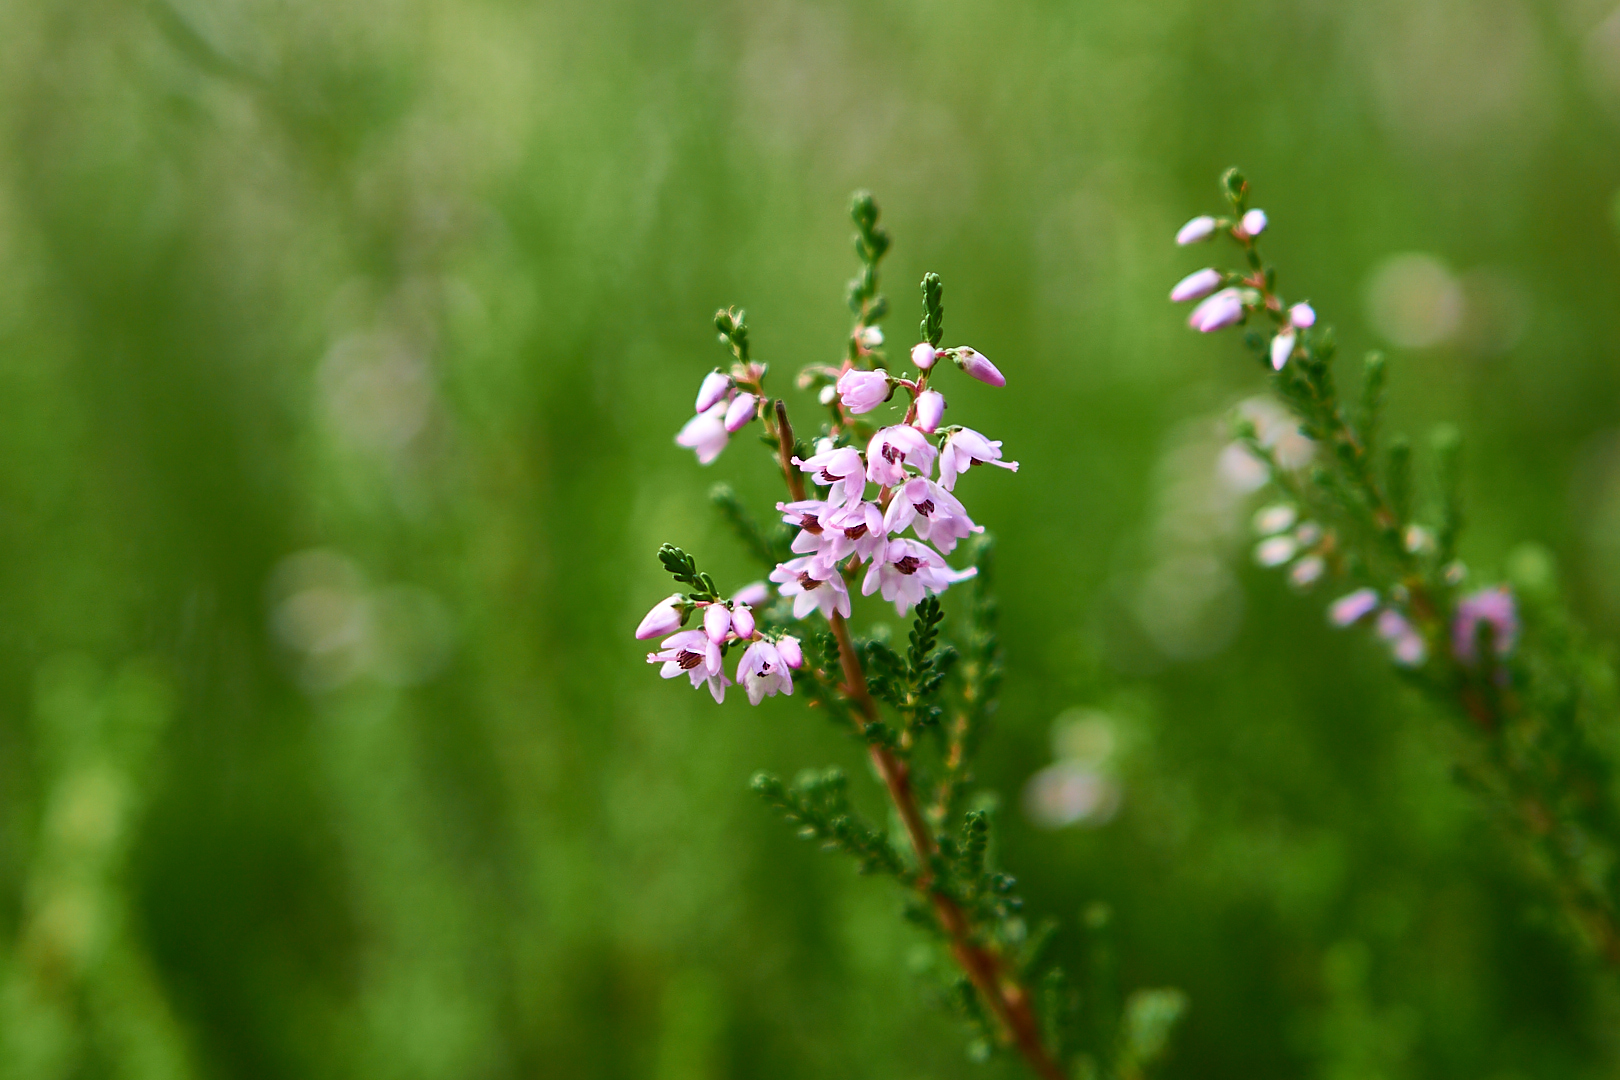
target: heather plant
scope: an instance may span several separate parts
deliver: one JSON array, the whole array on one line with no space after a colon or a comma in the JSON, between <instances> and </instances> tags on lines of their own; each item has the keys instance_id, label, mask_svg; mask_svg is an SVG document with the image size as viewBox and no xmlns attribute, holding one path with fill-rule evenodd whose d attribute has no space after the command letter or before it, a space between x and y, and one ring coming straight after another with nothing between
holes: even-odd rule
<instances>
[{"instance_id":1,"label":"heather plant","mask_svg":"<svg viewBox=\"0 0 1620 1080\"><path fill-rule=\"evenodd\" d=\"M1432 484L1419 485L1410 440L1381 431L1387 364L1380 352L1366 354L1356 402L1343 399L1334 379L1335 337L1308 302L1288 303L1279 289L1277 271L1259 252L1268 216L1250 205L1249 183L1235 168L1220 179L1230 212L1192 218L1175 237L1183 247L1223 237L1236 244L1242 263L1237 269L1200 268L1171 290L1173 302L1199 301L1188 319L1191 328L1208 333L1234 326L1311 448L1308 453L1278 454L1283 427L1264 429L1247 417L1235 421L1236 436L1264 468L1271 498L1254 516L1256 562L1284 569L1300 591L1334 587L1326 617L1337 627L1367 626L1407 681L1454 723L1457 779L1483 799L1557 902L1574 937L1611 967L1620 964L1620 798L1617 788L1614 674L1605 653L1587 639L1561 599L1550 555L1537 545L1520 547L1509 560L1503 580L1474 573L1457 555L1465 515L1459 489L1460 434L1448 424L1436 429L1430 441Z\"/></svg>"},{"instance_id":2,"label":"heather plant","mask_svg":"<svg viewBox=\"0 0 1620 1080\"><path fill-rule=\"evenodd\" d=\"M654 606L635 631L638 639L663 639L647 658L667 680L683 676L721 703L738 686L752 705L777 694L800 697L864 746L888 801L886 825L859 812L849 778L837 768L806 770L791 782L762 771L752 789L805 839L850 856L861 873L893 877L905 895L903 915L937 943L937 990L965 1019L975 1059L1010 1049L1040 1077L1139 1077L1160 1057L1185 1001L1177 990L1142 990L1118 1004L1106 905L1093 904L1082 918L1089 969L1078 981L1044 957L1059 924L1025 917L1015 879L995 862L995 801L973 790L974 759L994 712L1002 670L991 581L993 541L954 493L962 475L984 464L1017 473L998 440L950 422L938 374L950 367L993 389L1007 385L998 367L971 346L944 346L943 283L933 272L922 278L923 315L917 342L893 369L880 325L889 305L879 290L879 264L891 244L871 195L859 193L851 206L860 270L846 291L854 322L837 363L805 366L796 380L825 410L815 425L792 426L786 401L767 390L768 365L754 358L743 311L718 311L714 323L734 362L702 377L693 415L674 440L707 466L757 420L766 457L781 474L788 498L774 505L780 521L765 528L728 486L716 487L713 501L769 577L726 593L691 554L665 543L657 557L681 588ZM904 644L891 641L882 623L859 635L851 629L855 591L890 603L913 624Z\"/></svg>"}]
</instances>

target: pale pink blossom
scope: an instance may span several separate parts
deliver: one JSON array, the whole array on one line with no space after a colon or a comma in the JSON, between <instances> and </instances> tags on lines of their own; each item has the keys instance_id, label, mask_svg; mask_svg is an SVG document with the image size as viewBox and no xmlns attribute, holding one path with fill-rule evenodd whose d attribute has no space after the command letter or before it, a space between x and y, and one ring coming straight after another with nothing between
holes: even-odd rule
<instances>
[{"instance_id":1,"label":"pale pink blossom","mask_svg":"<svg viewBox=\"0 0 1620 1080\"><path fill-rule=\"evenodd\" d=\"M919 394L916 401L915 427L928 435L935 432L942 420L946 402L942 394L937 391L930 389Z\"/></svg>"},{"instance_id":2,"label":"pale pink blossom","mask_svg":"<svg viewBox=\"0 0 1620 1080\"><path fill-rule=\"evenodd\" d=\"M805 460L794 457L791 461L804 472L811 475L817 484L833 488L828 501L848 503L859 502L863 495L866 481L865 466L859 451L850 446L825 450Z\"/></svg>"},{"instance_id":3,"label":"pale pink blossom","mask_svg":"<svg viewBox=\"0 0 1620 1080\"><path fill-rule=\"evenodd\" d=\"M694 408L695 413L704 413L726 396L732 385L731 377L717 370L706 375L700 385Z\"/></svg>"},{"instance_id":4,"label":"pale pink blossom","mask_svg":"<svg viewBox=\"0 0 1620 1080\"><path fill-rule=\"evenodd\" d=\"M675 444L694 451L700 464L706 465L714 461L727 444L729 436L724 424L727 405L723 401L715 404L686 423L675 438Z\"/></svg>"},{"instance_id":5,"label":"pale pink blossom","mask_svg":"<svg viewBox=\"0 0 1620 1080\"><path fill-rule=\"evenodd\" d=\"M729 636L731 628L731 614L723 603L711 603L704 613L704 630L710 640L717 645L723 644Z\"/></svg>"},{"instance_id":6,"label":"pale pink blossom","mask_svg":"<svg viewBox=\"0 0 1620 1080\"><path fill-rule=\"evenodd\" d=\"M982 354L969 347L961 347L954 350L956 363L970 377L994 387L1004 387L1007 382L1000 371Z\"/></svg>"},{"instance_id":7,"label":"pale pink blossom","mask_svg":"<svg viewBox=\"0 0 1620 1080\"><path fill-rule=\"evenodd\" d=\"M1189 220L1176 234L1176 244L1186 246L1207 239L1215 232L1217 225L1216 219L1207 215L1202 215Z\"/></svg>"},{"instance_id":8,"label":"pale pink blossom","mask_svg":"<svg viewBox=\"0 0 1620 1080\"><path fill-rule=\"evenodd\" d=\"M690 630L675 634L664 641L660 652L648 654L648 662L662 664L660 675L667 679L686 673L695 689L706 684L717 703L723 701L725 688L731 684L722 671L722 656L719 646L702 630Z\"/></svg>"},{"instance_id":9,"label":"pale pink blossom","mask_svg":"<svg viewBox=\"0 0 1620 1080\"><path fill-rule=\"evenodd\" d=\"M686 599L681 593L674 593L653 607L641 621L636 630L635 637L639 640L645 640L671 633L680 627L683 621L681 607L686 603Z\"/></svg>"},{"instance_id":10,"label":"pale pink blossom","mask_svg":"<svg viewBox=\"0 0 1620 1080\"><path fill-rule=\"evenodd\" d=\"M854 554L867 559L886 539L881 510L873 503L863 501L850 505L830 505L818 514L812 511L801 515L801 531L794 539L791 549L798 554L813 555L829 565ZM806 520L810 521L809 525L802 524Z\"/></svg>"},{"instance_id":11,"label":"pale pink blossom","mask_svg":"<svg viewBox=\"0 0 1620 1080\"><path fill-rule=\"evenodd\" d=\"M856 340L861 347L868 350L875 349L883 344L884 336L879 326L863 326L856 332Z\"/></svg>"},{"instance_id":12,"label":"pale pink blossom","mask_svg":"<svg viewBox=\"0 0 1620 1080\"><path fill-rule=\"evenodd\" d=\"M1253 526L1256 533L1262 536L1268 536L1283 532L1293 526L1297 519L1297 510L1289 504L1283 503L1264 507L1254 515Z\"/></svg>"},{"instance_id":13,"label":"pale pink blossom","mask_svg":"<svg viewBox=\"0 0 1620 1080\"><path fill-rule=\"evenodd\" d=\"M939 485L924 477L916 477L896 489L884 516L885 530L894 535L910 525L918 537L931 542L941 553L950 554L958 540L974 533L983 532L983 527L975 524L968 516L963 506L954 496Z\"/></svg>"},{"instance_id":14,"label":"pale pink blossom","mask_svg":"<svg viewBox=\"0 0 1620 1080\"><path fill-rule=\"evenodd\" d=\"M1489 626L1494 649L1499 657L1508 655L1516 643L1519 626L1514 595L1504 586L1479 591L1459 600L1452 628L1453 653L1458 660L1471 666L1478 662L1477 640L1481 624Z\"/></svg>"},{"instance_id":15,"label":"pale pink blossom","mask_svg":"<svg viewBox=\"0 0 1620 1080\"><path fill-rule=\"evenodd\" d=\"M892 486L904 482L908 474L904 470L904 465L910 465L924 474L930 473L938 450L917 428L906 425L896 425L880 429L869 442L866 453L866 478L870 481L885 486Z\"/></svg>"},{"instance_id":16,"label":"pale pink blossom","mask_svg":"<svg viewBox=\"0 0 1620 1080\"><path fill-rule=\"evenodd\" d=\"M874 410L887 400L891 391L887 372L850 369L842 374L837 381L837 391L845 408L855 414L863 414Z\"/></svg>"},{"instance_id":17,"label":"pale pink blossom","mask_svg":"<svg viewBox=\"0 0 1620 1080\"><path fill-rule=\"evenodd\" d=\"M1328 610L1329 622L1338 627L1346 627L1360 620L1373 612L1379 606L1379 594L1373 588L1360 588L1332 602Z\"/></svg>"},{"instance_id":18,"label":"pale pink blossom","mask_svg":"<svg viewBox=\"0 0 1620 1080\"><path fill-rule=\"evenodd\" d=\"M1312 554L1298 560L1289 569L1289 580L1296 588L1307 589L1322 577L1326 569L1325 560L1319 555Z\"/></svg>"},{"instance_id":19,"label":"pale pink blossom","mask_svg":"<svg viewBox=\"0 0 1620 1080\"><path fill-rule=\"evenodd\" d=\"M869 595L879 590L884 599L894 603L899 614L903 616L928 593L941 593L952 584L974 576L977 572L976 567L954 572L936 551L919 541L907 539L894 539L889 542L881 556L870 564L862 585L862 595Z\"/></svg>"},{"instance_id":20,"label":"pale pink blossom","mask_svg":"<svg viewBox=\"0 0 1620 1080\"><path fill-rule=\"evenodd\" d=\"M779 654L790 669L797 670L804 666L804 660L800 640L790 635L785 635L777 639L776 643Z\"/></svg>"},{"instance_id":21,"label":"pale pink blossom","mask_svg":"<svg viewBox=\"0 0 1620 1080\"><path fill-rule=\"evenodd\" d=\"M751 704L758 705L764 697L780 693L791 696L794 690L788 664L781 655L777 644L762 638L749 644L739 661L736 670L736 680L744 689Z\"/></svg>"},{"instance_id":22,"label":"pale pink blossom","mask_svg":"<svg viewBox=\"0 0 1620 1080\"><path fill-rule=\"evenodd\" d=\"M756 395L741 391L732 400L724 416L724 428L729 433L734 434L755 418L758 400Z\"/></svg>"},{"instance_id":23,"label":"pale pink blossom","mask_svg":"<svg viewBox=\"0 0 1620 1080\"><path fill-rule=\"evenodd\" d=\"M1193 311L1189 317L1189 326L1202 332L1214 332L1239 322L1244 316L1244 308L1239 290L1235 288L1225 288L1204 299Z\"/></svg>"},{"instance_id":24,"label":"pale pink blossom","mask_svg":"<svg viewBox=\"0 0 1620 1080\"><path fill-rule=\"evenodd\" d=\"M739 639L747 640L753 637L756 629L756 621L748 604L735 598L732 603L731 620L732 630Z\"/></svg>"},{"instance_id":25,"label":"pale pink blossom","mask_svg":"<svg viewBox=\"0 0 1620 1080\"><path fill-rule=\"evenodd\" d=\"M1222 274L1213 268L1205 268L1188 275L1176 284L1170 292L1170 300L1174 302L1185 302L1205 297L1221 286Z\"/></svg>"},{"instance_id":26,"label":"pale pink blossom","mask_svg":"<svg viewBox=\"0 0 1620 1080\"><path fill-rule=\"evenodd\" d=\"M1264 539L1255 548L1254 557L1257 564L1263 567L1275 567L1287 562L1298 552L1298 542L1290 535L1279 535Z\"/></svg>"},{"instance_id":27,"label":"pale pink blossom","mask_svg":"<svg viewBox=\"0 0 1620 1080\"><path fill-rule=\"evenodd\" d=\"M756 581L740 588L734 595L734 603L755 607L761 606L768 602L770 594L768 585L762 581Z\"/></svg>"},{"instance_id":28,"label":"pale pink blossom","mask_svg":"<svg viewBox=\"0 0 1620 1080\"><path fill-rule=\"evenodd\" d=\"M837 567L815 556L805 556L780 564L771 572L770 579L778 583L780 595L794 597L794 618L803 619L813 610L820 610L823 616L830 618L834 611L847 617L851 614L850 599L847 588Z\"/></svg>"},{"instance_id":29,"label":"pale pink blossom","mask_svg":"<svg viewBox=\"0 0 1620 1080\"><path fill-rule=\"evenodd\" d=\"M1272 340L1270 347L1270 358L1273 369L1280 372L1293 353L1297 341L1295 331L1291 328L1278 333Z\"/></svg>"},{"instance_id":30,"label":"pale pink blossom","mask_svg":"<svg viewBox=\"0 0 1620 1080\"><path fill-rule=\"evenodd\" d=\"M933 367L937 358L937 352L933 345L927 342L922 342L912 347L911 358L913 363L920 371L927 371Z\"/></svg>"},{"instance_id":31,"label":"pale pink blossom","mask_svg":"<svg viewBox=\"0 0 1620 1080\"><path fill-rule=\"evenodd\" d=\"M939 459L939 484L947 491L953 490L958 475L966 471L973 465L988 463L1016 472L1019 463L1002 461L1001 440L991 441L972 429L959 428L948 435Z\"/></svg>"},{"instance_id":32,"label":"pale pink blossom","mask_svg":"<svg viewBox=\"0 0 1620 1080\"><path fill-rule=\"evenodd\" d=\"M1301 302L1293 305L1289 310L1289 321L1295 327L1302 329L1311 328L1316 320L1316 314L1310 304L1306 302Z\"/></svg>"},{"instance_id":33,"label":"pale pink blossom","mask_svg":"<svg viewBox=\"0 0 1620 1080\"><path fill-rule=\"evenodd\" d=\"M1261 209L1252 209L1245 213L1240 220L1240 227L1243 233L1250 237L1258 236L1264 231L1268 223L1267 214Z\"/></svg>"},{"instance_id":34,"label":"pale pink blossom","mask_svg":"<svg viewBox=\"0 0 1620 1080\"><path fill-rule=\"evenodd\" d=\"M813 554L821 551L827 528L826 522L836 505L823 500L801 500L789 503L777 503L777 509L783 512L783 522L801 529L792 541L791 550L799 554Z\"/></svg>"},{"instance_id":35,"label":"pale pink blossom","mask_svg":"<svg viewBox=\"0 0 1620 1080\"><path fill-rule=\"evenodd\" d=\"M1426 661L1427 647L1422 637L1402 614L1391 608L1386 608L1379 613L1376 625L1376 633L1389 645L1393 657L1398 664L1408 667L1419 667Z\"/></svg>"}]
</instances>

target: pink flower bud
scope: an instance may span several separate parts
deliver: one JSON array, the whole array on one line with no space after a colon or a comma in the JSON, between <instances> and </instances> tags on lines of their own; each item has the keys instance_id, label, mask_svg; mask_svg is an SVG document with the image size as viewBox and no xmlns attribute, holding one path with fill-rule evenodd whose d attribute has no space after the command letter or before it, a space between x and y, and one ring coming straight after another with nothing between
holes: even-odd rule
<instances>
[{"instance_id":1,"label":"pink flower bud","mask_svg":"<svg viewBox=\"0 0 1620 1080\"><path fill-rule=\"evenodd\" d=\"M870 412L887 400L890 392L888 376L885 372L852 369L843 373L837 383L837 389L845 407L855 414Z\"/></svg>"},{"instance_id":2,"label":"pink flower bud","mask_svg":"<svg viewBox=\"0 0 1620 1080\"><path fill-rule=\"evenodd\" d=\"M754 394L741 392L734 397L727 410L724 419L725 430L729 433L735 433L755 417L758 398Z\"/></svg>"},{"instance_id":3,"label":"pink flower bud","mask_svg":"<svg viewBox=\"0 0 1620 1080\"><path fill-rule=\"evenodd\" d=\"M924 433L931 434L936 431L941 421L946 404L942 394L934 390L925 390L917 397L916 408L915 426Z\"/></svg>"},{"instance_id":4,"label":"pink flower bud","mask_svg":"<svg viewBox=\"0 0 1620 1080\"><path fill-rule=\"evenodd\" d=\"M1260 235L1267 228L1268 218L1264 211L1259 209L1254 209L1247 212L1242 216L1240 224L1242 231L1251 237Z\"/></svg>"},{"instance_id":5,"label":"pink flower bud","mask_svg":"<svg viewBox=\"0 0 1620 1080\"><path fill-rule=\"evenodd\" d=\"M1270 348L1270 356L1272 367L1279 372L1286 364L1293 352L1297 337L1291 328L1278 334L1273 338Z\"/></svg>"},{"instance_id":6,"label":"pink flower bud","mask_svg":"<svg viewBox=\"0 0 1620 1080\"><path fill-rule=\"evenodd\" d=\"M679 605L685 600L681 594L676 593L655 605L641 621L636 630L635 637L639 640L645 640L666 635L678 629L683 621Z\"/></svg>"},{"instance_id":7,"label":"pink flower bud","mask_svg":"<svg viewBox=\"0 0 1620 1080\"><path fill-rule=\"evenodd\" d=\"M967 374L974 379L995 387L1004 387L1007 381L999 371L986 357L969 347L962 347L954 350L956 363Z\"/></svg>"},{"instance_id":8,"label":"pink flower bud","mask_svg":"<svg viewBox=\"0 0 1620 1080\"><path fill-rule=\"evenodd\" d=\"M876 326L862 326L855 337L861 347L870 350L882 345L884 336L880 328Z\"/></svg>"},{"instance_id":9,"label":"pink flower bud","mask_svg":"<svg viewBox=\"0 0 1620 1080\"><path fill-rule=\"evenodd\" d=\"M700 386L694 409L696 413L703 413L723 398L731 386L731 380L729 376L717 370L705 376Z\"/></svg>"},{"instance_id":10,"label":"pink flower bud","mask_svg":"<svg viewBox=\"0 0 1620 1080\"><path fill-rule=\"evenodd\" d=\"M755 634L756 622L748 604L733 600L731 623L732 628L739 638L747 640Z\"/></svg>"},{"instance_id":11,"label":"pink flower bud","mask_svg":"<svg viewBox=\"0 0 1620 1080\"><path fill-rule=\"evenodd\" d=\"M776 644L778 652L782 660L789 668L797 670L805 666L800 641L794 636L783 636L777 640Z\"/></svg>"},{"instance_id":12,"label":"pink flower bud","mask_svg":"<svg viewBox=\"0 0 1620 1080\"><path fill-rule=\"evenodd\" d=\"M1215 231L1217 223L1213 216L1203 215L1190 220L1176 233L1176 244L1186 246L1209 238Z\"/></svg>"},{"instance_id":13,"label":"pink flower bud","mask_svg":"<svg viewBox=\"0 0 1620 1080\"><path fill-rule=\"evenodd\" d=\"M912 363L920 370L927 371L936 363L937 354L935 349L929 342L922 342L913 347L911 354Z\"/></svg>"},{"instance_id":14,"label":"pink flower bud","mask_svg":"<svg viewBox=\"0 0 1620 1080\"><path fill-rule=\"evenodd\" d=\"M719 603L713 603L707 608L704 618L704 629L710 640L717 644L724 643L731 629L731 614L724 605Z\"/></svg>"},{"instance_id":15,"label":"pink flower bud","mask_svg":"<svg viewBox=\"0 0 1620 1080\"><path fill-rule=\"evenodd\" d=\"M1312 327L1316 319L1316 314L1310 304L1305 302L1300 302L1292 306L1289 310L1289 318L1292 325L1302 329Z\"/></svg>"},{"instance_id":16,"label":"pink flower bud","mask_svg":"<svg viewBox=\"0 0 1620 1080\"><path fill-rule=\"evenodd\" d=\"M1208 295L1220 286L1222 279L1220 272L1212 268L1206 268L1195 272L1184 278L1174 286L1170 293L1170 299L1174 302L1183 302L1198 299Z\"/></svg>"},{"instance_id":17,"label":"pink flower bud","mask_svg":"<svg viewBox=\"0 0 1620 1080\"><path fill-rule=\"evenodd\" d=\"M1330 623L1338 627L1346 627L1365 617L1378 607L1379 601L1378 593L1372 588L1362 588L1344 596L1330 605L1328 615Z\"/></svg>"},{"instance_id":18,"label":"pink flower bud","mask_svg":"<svg viewBox=\"0 0 1620 1080\"><path fill-rule=\"evenodd\" d=\"M769 586L763 582L754 582L743 587L736 592L733 599L735 603L745 604L751 607L760 606L769 601Z\"/></svg>"},{"instance_id":19,"label":"pink flower bud","mask_svg":"<svg viewBox=\"0 0 1620 1080\"><path fill-rule=\"evenodd\" d=\"M1189 326L1202 332L1214 332L1232 325L1242 320L1245 312L1238 289L1226 288L1208 297L1196 307L1189 318Z\"/></svg>"}]
</instances>

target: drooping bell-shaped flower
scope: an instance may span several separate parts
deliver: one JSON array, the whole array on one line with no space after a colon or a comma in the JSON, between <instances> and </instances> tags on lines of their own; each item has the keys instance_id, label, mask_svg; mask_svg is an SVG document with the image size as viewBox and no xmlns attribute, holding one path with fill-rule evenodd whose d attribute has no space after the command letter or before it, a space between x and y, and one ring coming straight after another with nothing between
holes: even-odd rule
<instances>
[{"instance_id":1,"label":"drooping bell-shaped flower","mask_svg":"<svg viewBox=\"0 0 1620 1080\"><path fill-rule=\"evenodd\" d=\"M851 369L842 373L837 382L837 391L843 404L850 412L858 415L874 410L888 399L890 392L889 378L886 372Z\"/></svg>"},{"instance_id":2,"label":"drooping bell-shaped flower","mask_svg":"<svg viewBox=\"0 0 1620 1080\"><path fill-rule=\"evenodd\" d=\"M933 434L941 423L946 405L946 401L940 392L930 389L922 392L917 398L914 425L917 429L927 434Z\"/></svg>"},{"instance_id":3,"label":"drooping bell-shaped flower","mask_svg":"<svg viewBox=\"0 0 1620 1080\"><path fill-rule=\"evenodd\" d=\"M925 474L931 471L938 450L917 428L907 425L896 425L880 429L870 441L866 453L866 478L871 482L890 487L903 482L907 476L903 466L909 465Z\"/></svg>"},{"instance_id":4,"label":"drooping bell-shaped flower","mask_svg":"<svg viewBox=\"0 0 1620 1080\"><path fill-rule=\"evenodd\" d=\"M660 675L666 680L686 673L695 689L706 684L717 703L723 701L725 688L731 684L721 668L722 658L720 649L704 630L691 630L678 633L664 640L661 651L648 654L648 662L662 664Z\"/></svg>"},{"instance_id":5,"label":"drooping bell-shaped flower","mask_svg":"<svg viewBox=\"0 0 1620 1080\"><path fill-rule=\"evenodd\" d=\"M948 436L939 458L939 485L947 491L952 491L958 475L974 465L988 463L1016 472L1019 466L1017 462L1002 461L1001 440L987 440L982 434L967 428L958 428Z\"/></svg>"},{"instance_id":6,"label":"drooping bell-shaped flower","mask_svg":"<svg viewBox=\"0 0 1620 1080\"><path fill-rule=\"evenodd\" d=\"M1216 231L1217 223L1214 217L1206 215L1202 215L1192 219L1182 226L1176 235L1176 244L1185 246L1208 239Z\"/></svg>"},{"instance_id":7,"label":"drooping bell-shaped flower","mask_svg":"<svg viewBox=\"0 0 1620 1080\"><path fill-rule=\"evenodd\" d=\"M807 459L792 458L792 462L815 479L816 483L833 488L828 499L832 502L855 503L861 500L866 484L865 465L859 451L851 447L840 447L824 450Z\"/></svg>"},{"instance_id":8,"label":"drooping bell-shaped flower","mask_svg":"<svg viewBox=\"0 0 1620 1080\"><path fill-rule=\"evenodd\" d=\"M671 633L680 627L682 620L681 606L687 601L681 593L674 593L653 607L641 621L636 630L635 637L639 640L646 640Z\"/></svg>"},{"instance_id":9,"label":"drooping bell-shaped flower","mask_svg":"<svg viewBox=\"0 0 1620 1080\"><path fill-rule=\"evenodd\" d=\"M950 554L959 539L985 530L970 519L960 501L939 485L924 477L916 477L895 490L884 516L885 529L891 536L910 526L920 539L930 541L941 553Z\"/></svg>"},{"instance_id":10,"label":"drooping bell-shaped flower","mask_svg":"<svg viewBox=\"0 0 1620 1080\"><path fill-rule=\"evenodd\" d=\"M893 602L899 615L903 616L928 593L941 593L952 584L973 577L977 572L977 567L954 572L937 552L923 542L907 539L892 539L880 556L872 561L862 584L862 595L869 595L879 590L884 599Z\"/></svg>"},{"instance_id":11,"label":"drooping bell-shaped flower","mask_svg":"<svg viewBox=\"0 0 1620 1080\"><path fill-rule=\"evenodd\" d=\"M803 619L813 610L820 610L823 616L829 618L835 612L847 617L852 612L847 588L837 567L816 556L805 556L780 564L771 572L770 579L779 584L780 595L794 597L794 618Z\"/></svg>"},{"instance_id":12,"label":"drooping bell-shaped flower","mask_svg":"<svg viewBox=\"0 0 1620 1080\"><path fill-rule=\"evenodd\" d=\"M1205 268L1188 275L1176 284L1170 292L1170 300L1174 302L1185 302L1205 297L1221 286L1222 274L1213 268Z\"/></svg>"},{"instance_id":13,"label":"drooping bell-shaped flower","mask_svg":"<svg viewBox=\"0 0 1620 1080\"><path fill-rule=\"evenodd\" d=\"M685 424L675 438L675 444L694 451L700 464L706 465L712 463L726 446L729 438L724 422L728 404L723 401L714 404L708 409L694 417Z\"/></svg>"},{"instance_id":14,"label":"drooping bell-shaped flower","mask_svg":"<svg viewBox=\"0 0 1620 1080\"><path fill-rule=\"evenodd\" d=\"M778 645L762 638L750 643L739 660L736 671L736 680L744 689L751 704L757 705L766 697L780 693L791 696L793 686L788 664L780 654Z\"/></svg>"}]
</instances>

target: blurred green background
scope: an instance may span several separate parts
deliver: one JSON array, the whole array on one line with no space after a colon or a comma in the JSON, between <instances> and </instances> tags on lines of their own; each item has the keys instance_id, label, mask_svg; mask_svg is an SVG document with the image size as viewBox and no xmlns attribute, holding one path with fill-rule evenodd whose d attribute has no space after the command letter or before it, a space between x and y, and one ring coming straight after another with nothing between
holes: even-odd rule
<instances>
[{"instance_id":1,"label":"blurred green background","mask_svg":"<svg viewBox=\"0 0 1620 1080\"><path fill-rule=\"evenodd\" d=\"M1321 604L1252 566L1243 535L1252 503L1221 469L1222 417L1262 383L1233 338L1190 335L1165 291L1208 255L1169 242L1186 217L1218 208L1215 176L1234 162L1250 172L1288 295L1311 298L1347 348L1389 347L1397 429L1456 419L1469 437L1467 560L1487 579L1525 538L1553 549L1582 617L1608 636L1620 631L1620 244L1620 18L1604 0L1399 0L1202 3L659 2L15 0L0 6L0 1069L3 1077L932 1078L1013 1075L966 1061L955 1022L927 999L893 889L799 843L745 791L751 771L844 763L879 812L856 747L794 701L720 707L647 669L631 628L668 586L651 554L666 539L695 551L728 589L758 576L704 501L720 478L763 506L778 496L766 462L744 443L704 470L671 444L703 372L723 359L709 315L739 303L778 382L842 347L850 190L870 186L897 241L886 267L891 342L909 344L924 270L944 275L947 342L977 345L1009 376L1004 392L955 384L953 417L1003 439L1023 472L971 475L958 492L998 536L1008 684L981 778L1002 797L1003 860L1072 956L1084 904L1113 905L1126 985L1179 985L1193 1002L1167 1074L1191 1078L1599 1077L1620 1069L1618 999L1561 938L1540 896L1449 772L1448 728L1397 687L1371 643L1326 629ZM1066 809L1024 794L1037 773L1104 796Z\"/></svg>"}]
</instances>

